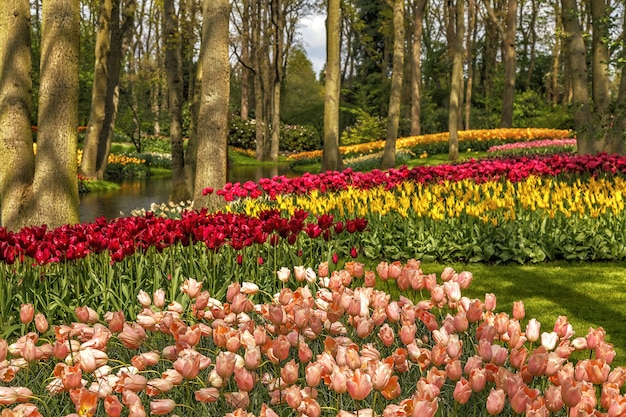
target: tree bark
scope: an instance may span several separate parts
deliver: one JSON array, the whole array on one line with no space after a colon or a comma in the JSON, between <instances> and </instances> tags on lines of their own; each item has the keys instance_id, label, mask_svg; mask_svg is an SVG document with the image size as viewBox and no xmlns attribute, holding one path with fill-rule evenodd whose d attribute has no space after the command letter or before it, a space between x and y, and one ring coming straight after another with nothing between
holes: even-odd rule
<instances>
[{"instance_id":1,"label":"tree bark","mask_svg":"<svg viewBox=\"0 0 626 417\"><path fill-rule=\"evenodd\" d=\"M272 27L274 35L273 49L272 54L272 68L273 72L272 81L271 110L271 131L269 161L277 162L278 158L280 138L280 108L281 92L284 75L284 53L285 55L284 34L285 26L283 4L282 0L274 0L270 2Z\"/></svg>"},{"instance_id":2,"label":"tree bark","mask_svg":"<svg viewBox=\"0 0 626 417\"><path fill-rule=\"evenodd\" d=\"M575 125L577 133L577 145L579 154L587 154L593 152L592 142L595 135L595 130L593 124L591 110L587 85L588 75L586 60L586 49L582 34L582 30L578 18L578 8L575 0L561 0L562 8L562 19L565 35L565 45L570 72L569 71L572 88L572 97L574 108L574 113Z\"/></svg>"},{"instance_id":3,"label":"tree bark","mask_svg":"<svg viewBox=\"0 0 626 417\"><path fill-rule=\"evenodd\" d=\"M421 131L421 80L422 76L421 71L421 53L423 29L423 22L424 12L427 0L415 0L414 5L414 28L412 50L411 95L411 125L410 134L414 136L420 135Z\"/></svg>"},{"instance_id":4,"label":"tree bark","mask_svg":"<svg viewBox=\"0 0 626 417\"><path fill-rule=\"evenodd\" d=\"M341 155L339 149L339 119L340 87L341 83L340 76L340 61L341 15L340 0L329 0L326 25L327 34L326 41L327 52L325 86L324 121L324 145L322 163L322 171L333 170L341 170L343 167Z\"/></svg>"},{"instance_id":5,"label":"tree bark","mask_svg":"<svg viewBox=\"0 0 626 417\"><path fill-rule=\"evenodd\" d=\"M79 0L48 0L43 2L42 13L42 50L37 145L36 168L33 186L33 196L36 200L36 211L30 219L30 224L47 224L50 228L79 222L79 202L77 180L77 144L79 73L79 43L80 23Z\"/></svg>"},{"instance_id":6,"label":"tree bark","mask_svg":"<svg viewBox=\"0 0 626 417\"><path fill-rule=\"evenodd\" d=\"M517 18L517 0L508 0L505 21L505 25L502 25L495 14L488 1L484 2L486 8L489 16L492 22L498 30L503 40L503 49L505 69L502 107L500 123L500 127L505 128L510 128L513 124L513 108L516 77L516 57L515 42L517 26L516 22Z\"/></svg>"},{"instance_id":7,"label":"tree bark","mask_svg":"<svg viewBox=\"0 0 626 417\"><path fill-rule=\"evenodd\" d=\"M1 225L7 229L15 231L30 224L29 202L32 196L31 190L35 168L35 161L30 121L32 80L31 76L30 27L30 9L28 0L0 2L0 205L1 211L0 215Z\"/></svg>"},{"instance_id":8,"label":"tree bark","mask_svg":"<svg viewBox=\"0 0 626 417\"><path fill-rule=\"evenodd\" d=\"M477 13L475 0L468 0L468 26L466 42L466 51L468 72L465 93L465 110L464 117L465 119L464 126L465 131L470 129L473 87L475 67L476 65L475 61L474 46L477 34L476 27L476 19Z\"/></svg>"},{"instance_id":9,"label":"tree bark","mask_svg":"<svg viewBox=\"0 0 626 417\"><path fill-rule=\"evenodd\" d=\"M119 13L119 0L101 0L98 21L98 27L96 37L94 78L93 80L91 110L83 150L80 169L82 175L91 179L98 179L96 174L98 167L102 162L98 157L98 151L100 138L104 123L107 94L109 67L108 62L111 49L111 22L113 11Z\"/></svg>"},{"instance_id":10,"label":"tree bark","mask_svg":"<svg viewBox=\"0 0 626 417\"><path fill-rule=\"evenodd\" d=\"M386 139L381 166L382 169L387 169L395 167L396 163L396 144L400 114L400 109L402 90L404 59L404 42L405 38L404 23L404 0L394 0L393 5L393 27L394 31L393 58L391 88L387 125Z\"/></svg>"},{"instance_id":11,"label":"tree bark","mask_svg":"<svg viewBox=\"0 0 626 417\"><path fill-rule=\"evenodd\" d=\"M456 26L454 44L454 55L451 80L450 99L448 124L449 130L449 158L452 162L458 160L459 154L458 140L459 118L459 111L462 99L463 83L463 46L465 26L464 23L464 0L456 0Z\"/></svg>"},{"instance_id":12,"label":"tree bark","mask_svg":"<svg viewBox=\"0 0 626 417\"><path fill-rule=\"evenodd\" d=\"M500 127L505 128L511 128L513 125L513 109L516 78L516 49L515 45L517 25L516 23L517 13L517 0L508 0L505 31L503 36L504 46L505 73L502 110L501 116Z\"/></svg>"},{"instance_id":13,"label":"tree bark","mask_svg":"<svg viewBox=\"0 0 626 417\"><path fill-rule=\"evenodd\" d=\"M198 209L204 207L215 209L223 205L222 199L213 193L205 196L202 191L206 186L215 189L222 188L227 181L227 155L228 125L228 114L230 79L229 50L229 16L230 8L228 0L203 0L203 20L201 49L203 77L212 82L203 82L198 121L198 141L194 198L194 208Z\"/></svg>"},{"instance_id":14,"label":"tree bark","mask_svg":"<svg viewBox=\"0 0 626 417\"><path fill-rule=\"evenodd\" d=\"M123 7L124 20L120 26L120 12L121 2L117 0L103 0L101 4L95 54L94 84L92 90L92 104L87 133L84 145L80 171L85 177L95 179L103 179L107 166L111 143L116 120L119 100L119 84L122 61L128 46L125 42L133 27L134 16L137 5L135 0L126 1Z\"/></svg>"},{"instance_id":15,"label":"tree bark","mask_svg":"<svg viewBox=\"0 0 626 417\"><path fill-rule=\"evenodd\" d=\"M165 69L168 88L168 103L170 118L170 135L172 159L172 188L169 199L174 202L185 201L190 199L186 182L184 167L184 153L182 133L182 110L183 90L182 67L181 36L179 30L179 24L175 9L174 0L164 0L164 12L163 29L165 56Z\"/></svg>"}]
</instances>

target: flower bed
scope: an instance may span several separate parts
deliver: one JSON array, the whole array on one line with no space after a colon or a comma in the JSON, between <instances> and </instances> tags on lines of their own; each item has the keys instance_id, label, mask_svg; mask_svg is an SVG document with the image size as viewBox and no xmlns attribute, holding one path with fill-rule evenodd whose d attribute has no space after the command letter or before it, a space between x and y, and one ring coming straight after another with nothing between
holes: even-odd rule
<instances>
[{"instance_id":1,"label":"flower bed","mask_svg":"<svg viewBox=\"0 0 626 417\"><path fill-rule=\"evenodd\" d=\"M224 300L213 299L200 282L186 279L175 299L167 299L164 290L138 293L141 312L133 322L125 319L123 312L107 312L102 318L88 306L74 309L77 322L50 327L44 315L36 314L32 305L23 305L19 314L25 334L15 343L0 342L0 404L8 407L3 415L37 416L46 415L112 416L180 413L189 416L362 416L433 416L438 413L451 416L484 415L589 415L614 417L626 414L626 398L620 391L626 379L626 367L611 367L615 353L602 328L590 329L586 336L576 338L566 316L559 316L552 326L526 319L523 301L516 302L511 312L496 311L496 295L487 293L484 300L466 298L461 293L471 285L473 274L445 268L440 278L422 273L419 261L410 260L407 264L382 262L371 272L357 262L347 263L345 269L329 272L327 263L320 264L317 271L300 267L279 269L277 276L284 287L275 294L264 295L254 283L231 283Z\"/></svg>"},{"instance_id":2,"label":"flower bed","mask_svg":"<svg viewBox=\"0 0 626 417\"><path fill-rule=\"evenodd\" d=\"M492 146L486 151L490 154L499 155L532 155L561 152L575 152L577 148L577 144L576 139L561 139L559 140L538 140L526 142L507 143L507 144Z\"/></svg>"},{"instance_id":3,"label":"flower bed","mask_svg":"<svg viewBox=\"0 0 626 417\"><path fill-rule=\"evenodd\" d=\"M559 139L571 137L571 131L567 130L528 128L508 129L470 130L458 132L460 152L470 148L474 150L485 150L494 145L508 142L527 141L542 139ZM416 154L421 154L425 151L431 154L446 152L448 147L449 132L430 134L397 139L396 145L397 149L407 148ZM346 146L342 146L338 149L344 157L363 155L383 151L385 140L380 140L361 144ZM294 164L303 164L317 162L321 159L322 150L303 152L289 156L289 161Z\"/></svg>"}]
</instances>

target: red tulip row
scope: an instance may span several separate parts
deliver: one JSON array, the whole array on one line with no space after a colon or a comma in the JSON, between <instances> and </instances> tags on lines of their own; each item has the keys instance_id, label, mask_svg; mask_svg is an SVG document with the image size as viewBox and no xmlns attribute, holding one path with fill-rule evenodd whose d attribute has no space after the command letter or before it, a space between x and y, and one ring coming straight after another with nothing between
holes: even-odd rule
<instances>
[{"instance_id":1,"label":"red tulip row","mask_svg":"<svg viewBox=\"0 0 626 417\"><path fill-rule=\"evenodd\" d=\"M368 223L365 219L357 219L335 222L333 215L321 215L316 220L307 222L309 213L297 210L291 218L283 218L277 210L262 212L258 218L243 214L221 213L209 214L205 211L185 212L181 219L158 218L149 213L144 217L129 217L116 219L109 221L104 218L96 219L95 223L72 225L68 225L48 231L46 226L24 228L16 233L0 228L0 262L13 263L17 260L22 261L27 257L32 258L40 265L49 263L83 258L91 253L109 252L112 261L118 262L137 251L144 251L153 246L158 251L181 242L185 246L201 241L211 250L217 250L224 245L230 245L236 250L268 241L276 245L281 237L293 245L299 233L304 232L311 238L321 237L329 241L333 233L339 234L345 230L350 233L363 231Z\"/></svg>"},{"instance_id":2,"label":"red tulip row","mask_svg":"<svg viewBox=\"0 0 626 417\"><path fill-rule=\"evenodd\" d=\"M412 168L403 167L386 171L374 170L370 172L356 172L350 169L339 172L328 171L324 173L316 174L305 173L301 177L291 178L280 176L262 179L257 183L251 181L244 183L229 183L221 190L205 189L205 194L214 192L224 197L225 201L232 201L238 198L257 198L266 194L272 199L281 194L305 194L313 190L325 191L339 191L350 187L364 189L385 185L390 188L404 181L411 180L423 183L445 181L458 181L469 178L482 182L502 178L517 182L531 175L544 176L554 176L565 173L574 174L595 174L601 172L620 174L626 173L626 156L601 154L580 156L568 154L556 154L531 157L524 156L478 160L472 160L463 163L432 166L420 166Z\"/></svg>"}]
</instances>

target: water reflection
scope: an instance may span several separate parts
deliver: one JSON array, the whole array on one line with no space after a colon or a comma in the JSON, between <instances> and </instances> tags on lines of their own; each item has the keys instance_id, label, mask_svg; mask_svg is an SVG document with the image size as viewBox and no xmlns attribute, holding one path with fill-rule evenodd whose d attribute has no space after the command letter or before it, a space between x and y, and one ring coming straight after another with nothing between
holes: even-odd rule
<instances>
[{"instance_id":1,"label":"water reflection","mask_svg":"<svg viewBox=\"0 0 626 417\"><path fill-rule=\"evenodd\" d=\"M106 192L95 192L82 195L80 201L80 221L84 223L93 221L97 217L103 216L109 219L119 217L122 213L127 216L131 214L132 210L144 208L148 210L153 202L159 204L167 201L170 191L171 179L156 179L125 181L120 184L121 190ZM261 178L270 178L277 175L285 175L292 176L289 171L289 166L283 166L264 167L252 166L234 167L229 170L229 181L243 183L250 180L257 181Z\"/></svg>"}]
</instances>

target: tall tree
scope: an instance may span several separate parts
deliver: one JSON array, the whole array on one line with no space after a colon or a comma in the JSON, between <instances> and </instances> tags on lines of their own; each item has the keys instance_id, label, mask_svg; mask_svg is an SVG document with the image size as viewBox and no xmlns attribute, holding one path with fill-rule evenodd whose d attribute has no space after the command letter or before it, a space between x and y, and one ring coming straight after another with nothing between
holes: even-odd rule
<instances>
[{"instance_id":1,"label":"tall tree","mask_svg":"<svg viewBox=\"0 0 626 417\"><path fill-rule=\"evenodd\" d=\"M448 125L449 133L449 159L453 161L457 160L459 156L458 139L458 132L460 120L460 111L462 98L463 84L463 58L464 54L463 47L465 26L464 19L464 0L456 0L455 15L455 19L456 25L454 43L454 53L451 80L450 99Z\"/></svg>"},{"instance_id":2,"label":"tall tree","mask_svg":"<svg viewBox=\"0 0 626 417\"><path fill-rule=\"evenodd\" d=\"M221 204L219 196L213 194L203 195L202 191L204 187L221 188L227 181L227 163L228 115L230 76L229 51L229 20L230 8L228 0L203 0L203 17L201 51L201 62L203 78L212 82L202 82L202 86L198 122L198 135L195 186L194 193L194 208L204 207L215 208Z\"/></svg>"},{"instance_id":3,"label":"tall tree","mask_svg":"<svg viewBox=\"0 0 626 417\"><path fill-rule=\"evenodd\" d=\"M576 0L562 0L562 21L565 34L565 46L567 53L573 100L578 152L584 154L601 152L618 153L623 153L623 132L614 128L616 112L609 109L609 95L607 77L607 53L604 49L603 43L610 38L609 25L604 20L608 18L601 9L603 2L591 6L592 47L592 93L591 98L588 89L587 52L582 29L578 13L579 8ZM626 98L617 96L617 103ZM626 91L620 89L620 93L626 93ZM621 120L617 124L621 126Z\"/></svg>"},{"instance_id":4,"label":"tall tree","mask_svg":"<svg viewBox=\"0 0 626 417\"><path fill-rule=\"evenodd\" d=\"M169 199L176 202L190 200L185 174L184 163L183 130L182 105L183 106L182 45L179 23L174 0L164 0L163 40L165 55L164 63L168 90L168 105L170 117L170 136L172 159L172 188Z\"/></svg>"},{"instance_id":5,"label":"tall tree","mask_svg":"<svg viewBox=\"0 0 626 417\"><path fill-rule=\"evenodd\" d=\"M119 84L123 58L128 44L124 45L125 41L132 32L135 11L137 5L135 0L129 0L123 4L118 0L101 0L100 5L98 29L96 37L94 79L92 91L92 98L91 109L80 168L81 174L88 178L102 179L106 170L118 108L119 94ZM123 20L120 25L120 14L123 10Z\"/></svg>"},{"instance_id":6,"label":"tall tree","mask_svg":"<svg viewBox=\"0 0 626 417\"><path fill-rule=\"evenodd\" d=\"M33 151L30 116L31 108L31 91L32 87L31 74L30 28L29 21L30 17L29 0L23 0L12 2L4 1L0 3L0 202L2 226L14 231L29 224L27 211L35 169L35 157Z\"/></svg>"},{"instance_id":7,"label":"tall tree","mask_svg":"<svg viewBox=\"0 0 626 417\"><path fill-rule=\"evenodd\" d=\"M341 83L340 76L340 63L341 59L340 48L341 26L341 15L340 0L328 0L326 27L326 49L327 55L325 81L324 124L324 145L322 163L322 171L331 170L341 170L343 164L339 150L339 119L340 87Z\"/></svg>"},{"instance_id":8,"label":"tall tree","mask_svg":"<svg viewBox=\"0 0 626 417\"><path fill-rule=\"evenodd\" d=\"M411 61L412 65L411 80L411 126L410 135L420 135L421 131L421 80L422 76L421 72L421 52L422 46L423 24L424 11L426 6L427 0L413 0L413 24L414 26Z\"/></svg>"},{"instance_id":9,"label":"tall tree","mask_svg":"<svg viewBox=\"0 0 626 417\"><path fill-rule=\"evenodd\" d=\"M497 28L503 40L503 50L505 67L504 84L500 127L505 128L509 128L513 126L513 107L516 76L516 53L515 44L517 28L517 0L507 0L505 23L502 24L491 7L488 1L484 2L489 16L493 23Z\"/></svg>"},{"instance_id":10,"label":"tall tree","mask_svg":"<svg viewBox=\"0 0 626 417\"><path fill-rule=\"evenodd\" d=\"M404 0L393 0L393 23L394 33L393 56L392 78L387 121L386 140L382 158L381 169L387 169L395 167L396 161L396 141L398 134L398 130L400 113L403 77L404 57L404 43L405 39L404 22Z\"/></svg>"},{"instance_id":11,"label":"tall tree","mask_svg":"<svg viewBox=\"0 0 626 417\"><path fill-rule=\"evenodd\" d=\"M2 224L12 231L25 226L43 224L53 227L78 222L77 150L78 98L79 15L79 0L49 0L43 3L42 9L41 80L40 84L37 146L38 150L35 157L33 150L32 136L26 127L29 123L31 82L30 78L31 64L29 47L30 35L28 1L2 2L0 6L0 100L0 159L1 165L0 196L2 200Z\"/></svg>"}]
</instances>

